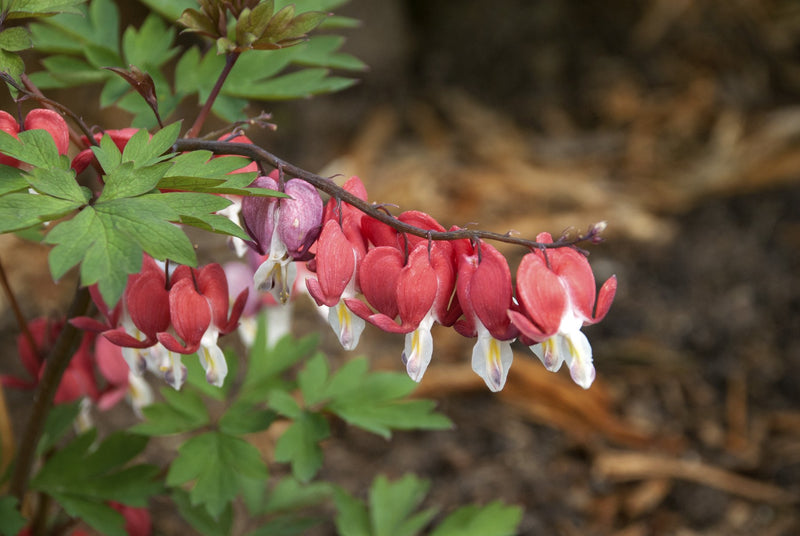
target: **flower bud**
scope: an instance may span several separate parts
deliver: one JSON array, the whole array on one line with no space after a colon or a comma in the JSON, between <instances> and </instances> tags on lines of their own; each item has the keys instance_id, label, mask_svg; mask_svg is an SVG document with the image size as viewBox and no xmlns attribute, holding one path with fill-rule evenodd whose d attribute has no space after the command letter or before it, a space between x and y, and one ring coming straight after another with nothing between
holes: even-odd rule
<instances>
[{"instance_id":1,"label":"flower bud","mask_svg":"<svg viewBox=\"0 0 800 536\"><path fill-rule=\"evenodd\" d=\"M310 256L309 249L320 235L323 210L323 203L316 189L298 178L287 181L284 192L292 197L279 200L279 211L277 224L279 235L291 257L296 260L308 260Z\"/></svg>"}]
</instances>

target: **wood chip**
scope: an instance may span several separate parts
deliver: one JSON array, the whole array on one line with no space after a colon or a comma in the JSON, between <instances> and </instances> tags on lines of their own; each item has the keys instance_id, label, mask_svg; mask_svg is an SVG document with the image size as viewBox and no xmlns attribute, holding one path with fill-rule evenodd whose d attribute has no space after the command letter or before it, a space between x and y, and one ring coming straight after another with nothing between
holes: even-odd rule
<instances>
[{"instance_id":1,"label":"wood chip","mask_svg":"<svg viewBox=\"0 0 800 536\"><path fill-rule=\"evenodd\" d=\"M686 480L717 489L735 495L755 501L777 504L797 503L798 499L796 495L777 486L743 476L697 461L678 459L659 454L608 451L595 457L593 470L601 477L617 481L626 481L653 478L666 478Z\"/></svg>"}]
</instances>

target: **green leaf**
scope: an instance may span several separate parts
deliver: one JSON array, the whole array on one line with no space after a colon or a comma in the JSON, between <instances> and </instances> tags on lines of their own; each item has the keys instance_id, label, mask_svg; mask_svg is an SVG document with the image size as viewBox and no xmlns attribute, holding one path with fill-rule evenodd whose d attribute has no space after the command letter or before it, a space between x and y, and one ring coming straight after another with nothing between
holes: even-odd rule
<instances>
[{"instance_id":1,"label":"green leaf","mask_svg":"<svg viewBox=\"0 0 800 536\"><path fill-rule=\"evenodd\" d=\"M278 440L275 449L275 460L279 462L291 463L293 476L302 482L308 482L317 472L322 465L323 458L319 442L328 437L330 433L328 423L323 416L315 413L303 412L284 432Z\"/></svg>"},{"instance_id":2,"label":"green leaf","mask_svg":"<svg viewBox=\"0 0 800 536\"><path fill-rule=\"evenodd\" d=\"M179 52L179 48L172 47L175 37L175 31L172 27L168 28L158 16L150 14L138 29L129 26L124 32L122 40L122 49L127 65L135 65L143 70L150 70L158 68L170 60Z\"/></svg>"},{"instance_id":3,"label":"green leaf","mask_svg":"<svg viewBox=\"0 0 800 536\"><path fill-rule=\"evenodd\" d=\"M122 161L122 153L109 135L104 135L101 139L98 146L92 146L91 149L96 159L106 174L111 174L119 167Z\"/></svg>"},{"instance_id":4,"label":"green leaf","mask_svg":"<svg viewBox=\"0 0 800 536\"><path fill-rule=\"evenodd\" d=\"M37 225L45 221L59 218L80 207L84 203L54 198L49 196L26 193L11 193L0 197L0 233L18 230Z\"/></svg>"},{"instance_id":5,"label":"green leaf","mask_svg":"<svg viewBox=\"0 0 800 536\"><path fill-rule=\"evenodd\" d=\"M28 189L28 182L23 175L23 172L17 168L0 164L0 196L13 192Z\"/></svg>"},{"instance_id":6,"label":"green leaf","mask_svg":"<svg viewBox=\"0 0 800 536\"><path fill-rule=\"evenodd\" d=\"M318 94L332 92L347 88L356 82L351 79L330 77L328 69L316 68L307 68L260 82L253 80L244 82L238 85L226 86L225 93L236 97L263 100L284 100L300 98L307 98Z\"/></svg>"},{"instance_id":7,"label":"green leaf","mask_svg":"<svg viewBox=\"0 0 800 536\"><path fill-rule=\"evenodd\" d=\"M9 11L7 19L28 18L40 16L46 16L58 13L76 13L80 11L75 7L85 2L87 0L11 0L8 4L4 3L4 9L6 5Z\"/></svg>"},{"instance_id":8,"label":"green leaf","mask_svg":"<svg viewBox=\"0 0 800 536\"><path fill-rule=\"evenodd\" d=\"M74 421L80 412L81 406L80 400L74 402L54 405L48 414L45 424L42 436L37 447L37 454L42 454L55 445L72 427Z\"/></svg>"},{"instance_id":9,"label":"green leaf","mask_svg":"<svg viewBox=\"0 0 800 536\"><path fill-rule=\"evenodd\" d=\"M51 168L68 169L63 164L55 144L52 135L44 129L33 129L24 131L19 133L19 144L16 145L16 149L9 152L3 149L4 153L36 167L45 168Z\"/></svg>"},{"instance_id":10,"label":"green leaf","mask_svg":"<svg viewBox=\"0 0 800 536\"><path fill-rule=\"evenodd\" d=\"M256 530L248 534L248 536L291 536L304 535L308 533L309 529L323 522L325 518L319 517L313 517L306 515L300 517L293 515L286 515L272 518Z\"/></svg>"},{"instance_id":11,"label":"green leaf","mask_svg":"<svg viewBox=\"0 0 800 536\"><path fill-rule=\"evenodd\" d=\"M0 533L4 536L16 536L23 528L27 524L27 520L23 517L17 507L18 501L14 496L7 495L0 497Z\"/></svg>"},{"instance_id":12,"label":"green leaf","mask_svg":"<svg viewBox=\"0 0 800 536\"><path fill-rule=\"evenodd\" d=\"M210 418L203 399L195 392L189 389L178 391L167 388L160 390L166 402L149 405L141 409L146 420L131 428L131 432L151 436L176 434L196 430L209 424Z\"/></svg>"},{"instance_id":13,"label":"green leaf","mask_svg":"<svg viewBox=\"0 0 800 536\"><path fill-rule=\"evenodd\" d=\"M306 66L334 68L346 70L361 71L367 68L366 64L354 56L341 52L337 52L345 42L344 37L332 35L318 35L310 38L307 43L299 46L303 49L296 57L296 63Z\"/></svg>"},{"instance_id":14,"label":"green leaf","mask_svg":"<svg viewBox=\"0 0 800 536\"><path fill-rule=\"evenodd\" d=\"M373 536L411 536L424 527L435 514L431 509L415 516L409 517L425 498L430 485L428 481L422 480L413 475L409 474L394 482L390 482L385 476L378 476L374 481L369 492L369 509Z\"/></svg>"},{"instance_id":15,"label":"green leaf","mask_svg":"<svg viewBox=\"0 0 800 536\"><path fill-rule=\"evenodd\" d=\"M210 515L218 517L240 490L240 478L266 478L267 472L266 467L257 449L252 445L240 438L217 432L209 432L190 439L178 449L178 457L174 460L166 477L166 483L170 486L178 486L195 480L190 493L191 505L203 504Z\"/></svg>"},{"instance_id":16,"label":"green leaf","mask_svg":"<svg viewBox=\"0 0 800 536\"><path fill-rule=\"evenodd\" d=\"M483 507L472 505L460 508L451 514L432 532L430 536L512 536L517 534L517 529L522 517L522 509L516 506L506 506L498 500Z\"/></svg>"},{"instance_id":17,"label":"green leaf","mask_svg":"<svg viewBox=\"0 0 800 536\"><path fill-rule=\"evenodd\" d=\"M169 205L151 197L113 199L105 203L96 203L95 208L99 217L114 227L114 232L121 237L125 236L128 240L132 240L143 250L158 260L170 259L180 264L196 266L197 262L193 245L183 231L170 222L178 219Z\"/></svg>"},{"instance_id":18,"label":"green leaf","mask_svg":"<svg viewBox=\"0 0 800 536\"><path fill-rule=\"evenodd\" d=\"M268 429L272 423L276 420L277 414L273 411L259 408L252 404L244 402L237 402L228 409L219 420L219 428L222 432L233 435L240 435L260 432Z\"/></svg>"},{"instance_id":19,"label":"green leaf","mask_svg":"<svg viewBox=\"0 0 800 536\"><path fill-rule=\"evenodd\" d=\"M91 502L116 501L139 507L145 506L148 498L162 488L156 478L159 471L155 466L143 465L125 466L143 450L148 439L125 432L118 432L111 435L94 449L95 432L82 434L65 447L52 455L31 482L31 488L54 495L69 496L77 500Z\"/></svg>"},{"instance_id":20,"label":"green leaf","mask_svg":"<svg viewBox=\"0 0 800 536\"><path fill-rule=\"evenodd\" d=\"M308 361L303 369L298 374L298 383L303 395L304 400L307 405L311 406L323 400L325 395L324 386L328 379L329 369L327 359L323 354L317 353L313 358Z\"/></svg>"},{"instance_id":21,"label":"green leaf","mask_svg":"<svg viewBox=\"0 0 800 536\"><path fill-rule=\"evenodd\" d=\"M335 523L339 536L372 536L369 515L366 506L362 502L351 496L342 489L336 489L334 495L334 500L337 510L337 515L335 519Z\"/></svg>"},{"instance_id":22,"label":"green leaf","mask_svg":"<svg viewBox=\"0 0 800 536\"><path fill-rule=\"evenodd\" d=\"M203 534L207 536L229 536L231 533L231 528L233 520L233 511L229 503L218 516L211 516L203 505L193 505L190 500L189 493L179 488L175 488L172 492L171 498L177 507L180 514L190 525Z\"/></svg>"},{"instance_id":23,"label":"green leaf","mask_svg":"<svg viewBox=\"0 0 800 536\"><path fill-rule=\"evenodd\" d=\"M229 200L217 195L181 192L172 192L163 194L154 194L158 199L165 203L179 214L181 223L211 231L241 238L243 241L252 239L241 228L233 223L225 216L213 214L215 212L223 209L232 204Z\"/></svg>"},{"instance_id":24,"label":"green leaf","mask_svg":"<svg viewBox=\"0 0 800 536\"><path fill-rule=\"evenodd\" d=\"M280 374L315 350L318 344L318 338L313 334L299 340L294 340L291 336L287 336L278 341L273 348L267 345L267 326L263 312L258 319L258 327L248 360L248 367L240 394L240 400L257 401L263 400L272 389L283 386Z\"/></svg>"},{"instance_id":25,"label":"green leaf","mask_svg":"<svg viewBox=\"0 0 800 536\"><path fill-rule=\"evenodd\" d=\"M138 0L143 4L147 6L153 11L158 13L170 22L173 22L177 20L185 9L197 7L197 2L194 0Z\"/></svg>"},{"instance_id":26,"label":"green leaf","mask_svg":"<svg viewBox=\"0 0 800 536\"><path fill-rule=\"evenodd\" d=\"M77 12L61 14L33 25L31 29L36 48L43 51L52 52L59 52L75 50L80 51L87 44L104 47L117 54L119 39L119 13L114 2L110 0L94 0L89 4L88 9L82 8Z\"/></svg>"},{"instance_id":27,"label":"green leaf","mask_svg":"<svg viewBox=\"0 0 800 536\"><path fill-rule=\"evenodd\" d=\"M279 482L269 493L261 511L268 514L283 512L289 512L317 505L325 501L331 496L333 489L330 483L324 482L317 482L306 484L302 484L290 477L286 477Z\"/></svg>"},{"instance_id":28,"label":"green leaf","mask_svg":"<svg viewBox=\"0 0 800 536\"><path fill-rule=\"evenodd\" d=\"M55 244L49 255L49 263L54 279L58 279L74 265L81 263L81 283L86 286L97 283L105 301L110 307L114 306L121 296L127 281L127 275L140 272L142 259L142 248L127 235L115 227L115 218L107 214L101 214L91 207L86 207L76 217L58 224L46 236L45 243Z\"/></svg>"},{"instance_id":29,"label":"green leaf","mask_svg":"<svg viewBox=\"0 0 800 536\"><path fill-rule=\"evenodd\" d=\"M303 412L295 399L286 390L276 389L269 393L268 400L268 405L278 413L286 417L293 419L298 419L302 417Z\"/></svg>"},{"instance_id":30,"label":"green leaf","mask_svg":"<svg viewBox=\"0 0 800 536\"><path fill-rule=\"evenodd\" d=\"M101 534L108 536L127 536L124 519L121 514L109 506L99 502L86 500L82 498L69 494L54 494L53 496L69 515L75 518L80 519L95 529Z\"/></svg>"},{"instance_id":31,"label":"green leaf","mask_svg":"<svg viewBox=\"0 0 800 536\"><path fill-rule=\"evenodd\" d=\"M167 162L138 168L134 162L126 161L111 171L106 170L105 183L101 196L97 200L98 204L109 201L139 196L153 190L171 165Z\"/></svg>"},{"instance_id":32,"label":"green leaf","mask_svg":"<svg viewBox=\"0 0 800 536\"><path fill-rule=\"evenodd\" d=\"M351 424L385 437L389 438L392 430L429 429L446 429L452 427L452 422L444 416L434 412L435 405L433 401L421 399L408 400L404 399L417 385L403 373L389 372L367 373L368 364L364 358L358 358L349 362L339 369L323 386L319 386L321 373L318 371L306 390L310 393L312 402L306 403L315 404L327 400L325 408Z\"/></svg>"},{"instance_id":33,"label":"green leaf","mask_svg":"<svg viewBox=\"0 0 800 536\"><path fill-rule=\"evenodd\" d=\"M75 178L75 174L74 170L56 169L34 168L28 174L26 178L30 186L40 193L64 200L73 201L77 203L84 204L89 202L91 195L76 182Z\"/></svg>"},{"instance_id":34,"label":"green leaf","mask_svg":"<svg viewBox=\"0 0 800 536\"><path fill-rule=\"evenodd\" d=\"M7 28L0 32L0 49L13 52L24 50L32 47L32 41L29 31L23 27L10 27L12 28Z\"/></svg>"}]
</instances>

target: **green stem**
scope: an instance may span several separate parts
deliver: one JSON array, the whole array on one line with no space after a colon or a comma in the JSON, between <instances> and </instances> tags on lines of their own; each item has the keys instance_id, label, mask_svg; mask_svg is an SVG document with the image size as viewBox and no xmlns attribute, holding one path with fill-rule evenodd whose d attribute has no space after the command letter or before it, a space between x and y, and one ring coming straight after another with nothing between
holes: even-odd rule
<instances>
[{"instance_id":1,"label":"green stem","mask_svg":"<svg viewBox=\"0 0 800 536\"><path fill-rule=\"evenodd\" d=\"M46 418L51 408L60 381L81 341L83 332L66 322L46 360L47 364L38 386L31 415L22 434L18 456L8 491L18 499L21 506L25 495L31 470L35 457L36 446L42 434ZM91 304L88 288L78 288L67 313L68 318L87 315Z\"/></svg>"},{"instance_id":2,"label":"green stem","mask_svg":"<svg viewBox=\"0 0 800 536\"><path fill-rule=\"evenodd\" d=\"M204 105L191 128L187 133L187 137L192 138L197 137L205 121L210 113L212 107L221 90L223 85L241 53L239 52L231 52L226 55L226 63Z\"/></svg>"}]
</instances>

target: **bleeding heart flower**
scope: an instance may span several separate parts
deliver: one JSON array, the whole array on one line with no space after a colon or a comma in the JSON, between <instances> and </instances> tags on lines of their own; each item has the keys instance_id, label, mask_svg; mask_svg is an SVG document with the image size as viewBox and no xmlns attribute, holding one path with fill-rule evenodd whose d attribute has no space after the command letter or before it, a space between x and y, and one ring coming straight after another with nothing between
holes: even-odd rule
<instances>
[{"instance_id":1,"label":"bleeding heart flower","mask_svg":"<svg viewBox=\"0 0 800 536\"><path fill-rule=\"evenodd\" d=\"M573 380L584 388L589 388L595 377L591 347L586 337L581 331L582 326L599 322L608 312L617 289L617 281L615 275L608 279L597 294L594 276L585 256L570 247L551 250L540 250L527 254L521 261L517 275L517 296L519 300L519 311L513 308L508 311L509 318L520 331L523 341L529 344L548 370L556 371L566 362ZM543 243L553 243L549 233L541 233L536 240Z\"/></svg>"},{"instance_id":2,"label":"bleeding heart flower","mask_svg":"<svg viewBox=\"0 0 800 536\"><path fill-rule=\"evenodd\" d=\"M360 243L353 244L345 234L337 221L329 220L325 224L316 247L316 255L315 262L316 278L310 277L306 280L306 285L311 296L319 306L328 306L328 321L344 348L350 350L355 348L366 324L363 320L353 315L345 305L345 300L357 296L357 271L361 256Z\"/></svg>"},{"instance_id":3,"label":"bleeding heart flower","mask_svg":"<svg viewBox=\"0 0 800 536\"><path fill-rule=\"evenodd\" d=\"M378 312L374 313L359 299L345 299L347 306L357 315L387 332L406 333L404 352L402 358L410 377L416 381L420 381L432 358L433 343L430 331L435 321L450 326L461 311L452 301L455 279L449 249L438 242L429 244L421 243L411 251L406 262L401 251L391 246L382 246L369 251L359 268L362 292L367 300ZM394 320L398 315L400 319L400 325Z\"/></svg>"},{"instance_id":4,"label":"bleeding heart flower","mask_svg":"<svg viewBox=\"0 0 800 536\"><path fill-rule=\"evenodd\" d=\"M479 241L475 247L467 241L457 241L456 246L458 253L458 272L457 293L459 302L464 313L463 319L455 324L455 329L464 336L472 337L477 335L478 340L473 350L472 361L472 368L486 383L491 390L497 392L503 388L513 359L513 353L510 346L517 335L517 331L511 324L506 313L512 304L512 289L510 271L506 260L502 254L489 244Z\"/></svg>"},{"instance_id":5,"label":"bleeding heart flower","mask_svg":"<svg viewBox=\"0 0 800 536\"><path fill-rule=\"evenodd\" d=\"M177 335L182 339L183 344L171 333L164 331L157 334L158 340L169 351L181 354L197 353L206 372L207 382L217 386L221 386L227 373L227 364L222 351L217 344L218 337L231 332L236 328L249 292L245 289L239 294L229 312L228 285L224 270L219 264L214 263L197 270L181 265L173 274L169 297L171 325Z\"/></svg>"},{"instance_id":6,"label":"bleeding heart flower","mask_svg":"<svg viewBox=\"0 0 800 536\"><path fill-rule=\"evenodd\" d=\"M52 110L39 108L31 110L27 115L24 121L24 129L29 130L42 129L48 132L52 136L59 154L63 155L67 153L69 146L69 129L63 117L58 113ZM17 138L21 128L12 115L4 111L0 111L0 130L1 130ZM16 159L5 155L0 154L0 164L18 167L20 162Z\"/></svg>"},{"instance_id":7,"label":"bleeding heart flower","mask_svg":"<svg viewBox=\"0 0 800 536\"><path fill-rule=\"evenodd\" d=\"M254 276L255 284L258 289L272 292L276 299L282 303L288 301L291 288L296 277L296 269L292 262L311 259L311 247L320 233L323 205L318 193L314 187L299 179L290 179L284 186L284 191L290 198L260 197L246 197L242 202L242 217L244 229L253 239L251 246L257 253L268 256L257 270ZM280 189L276 177L258 177L252 186L276 190Z\"/></svg>"}]
</instances>

